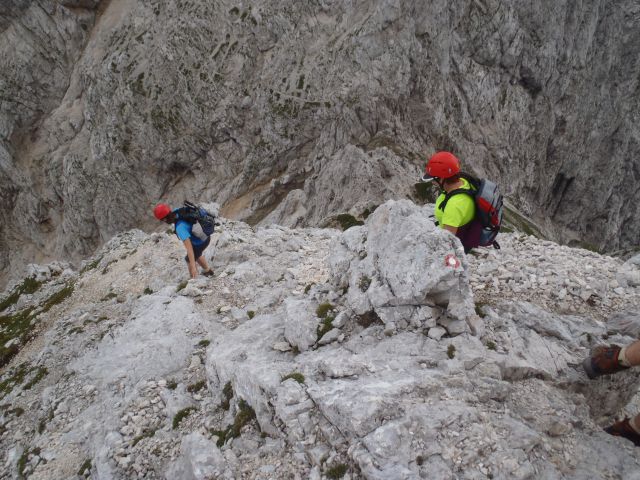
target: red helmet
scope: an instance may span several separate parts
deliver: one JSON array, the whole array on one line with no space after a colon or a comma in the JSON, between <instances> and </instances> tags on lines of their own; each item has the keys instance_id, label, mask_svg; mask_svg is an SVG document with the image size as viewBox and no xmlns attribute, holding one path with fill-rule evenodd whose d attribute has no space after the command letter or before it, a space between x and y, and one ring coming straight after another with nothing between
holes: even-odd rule
<instances>
[{"instance_id":1,"label":"red helmet","mask_svg":"<svg viewBox=\"0 0 640 480\"><path fill-rule=\"evenodd\" d=\"M434 154L428 161L425 168L425 175L423 176L423 180L427 180L434 177L445 179L452 177L460 172L460 164L458 159L450 152L442 151Z\"/></svg>"},{"instance_id":2,"label":"red helmet","mask_svg":"<svg viewBox=\"0 0 640 480\"><path fill-rule=\"evenodd\" d=\"M159 220L161 220L165 218L168 214L172 212L171 207L167 204L163 203L159 204L155 207L153 212L155 217Z\"/></svg>"}]
</instances>

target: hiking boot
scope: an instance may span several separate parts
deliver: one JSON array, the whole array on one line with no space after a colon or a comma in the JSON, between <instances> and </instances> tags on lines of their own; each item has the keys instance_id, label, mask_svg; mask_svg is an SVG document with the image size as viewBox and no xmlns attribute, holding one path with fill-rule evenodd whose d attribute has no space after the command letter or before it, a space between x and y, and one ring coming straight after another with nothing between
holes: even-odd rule
<instances>
[{"instance_id":1,"label":"hiking boot","mask_svg":"<svg viewBox=\"0 0 640 480\"><path fill-rule=\"evenodd\" d=\"M214 275L214 271L211 269L204 271L201 273L205 276L210 277Z\"/></svg>"},{"instance_id":2,"label":"hiking boot","mask_svg":"<svg viewBox=\"0 0 640 480\"><path fill-rule=\"evenodd\" d=\"M636 446L640 446L640 435L631 427L629 419L625 418L623 421L619 421L608 427L604 429L607 433L616 436L623 437L633 442Z\"/></svg>"},{"instance_id":3,"label":"hiking boot","mask_svg":"<svg viewBox=\"0 0 640 480\"><path fill-rule=\"evenodd\" d=\"M601 375L612 374L628 368L619 364L619 360L618 359L621 347L614 345L608 346L598 346L592 349L590 357L586 358L583 362L583 367L587 376L591 379Z\"/></svg>"}]
</instances>

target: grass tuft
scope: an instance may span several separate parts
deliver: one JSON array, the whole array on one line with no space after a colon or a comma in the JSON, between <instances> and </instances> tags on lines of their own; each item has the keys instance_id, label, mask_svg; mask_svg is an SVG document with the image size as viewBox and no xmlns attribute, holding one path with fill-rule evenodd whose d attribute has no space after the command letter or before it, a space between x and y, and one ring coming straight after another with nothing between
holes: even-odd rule
<instances>
[{"instance_id":1,"label":"grass tuft","mask_svg":"<svg viewBox=\"0 0 640 480\"><path fill-rule=\"evenodd\" d=\"M338 464L331 467L325 471L325 474L328 479L335 480L342 478L347 472L348 468L346 464Z\"/></svg>"},{"instance_id":2,"label":"grass tuft","mask_svg":"<svg viewBox=\"0 0 640 480\"><path fill-rule=\"evenodd\" d=\"M92 463L91 459L86 459L83 463L79 469L77 475L82 476L91 472Z\"/></svg>"},{"instance_id":3,"label":"grass tuft","mask_svg":"<svg viewBox=\"0 0 640 480\"><path fill-rule=\"evenodd\" d=\"M45 302L42 309L40 313L44 313L51 309L52 307L61 303L69 297L71 296L74 290L75 286L73 283L69 283L63 288L49 297Z\"/></svg>"},{"instance_id":4,"label":"grass tuft","mask_svg":"<svg viewBox=\"0 0 640 480\"><path fill-rule=\"evenodd\" d=\"M156 429L149 429L144 431L141 435L137 436L133 439L131 447L132 446L133 447L138 443L145 438L150 438L154 436L156 432Z\"/></svg>"},{"instance_id":5,"label":"grass tuft","mask_svg":"<svg viewBox=\"0 0 640 480\"><path fill-rule=\"evenodd\" d=\"M223 388L222 392L223 396L223 399L220 405L222 409L227 410L229 410L230 406L230 402L233 397L233 391L231 382L227 382Z\"/></svg>"},{"instance_id":6,"label":"grass tuft","mask_svg":"<svg viewBox=\"0 0 640 480\"><path fill-rule=\"evenodd\" d=\"M366 292L371 284L371 280L368 276L364 276L360 278L359 283L359 287L362 292Z\"/></svg>"},{"instance_id":7,"label":"grass tuft","mask_svg":"<svg viewBox=\"0 0 640 480\"><path fill-rule=\"evenodd\" d=\"M316 315L320 318L325 318L330 311L334 308L332 304L326 302L319 305L316 310Z\"/></svg>"},{"instance_id":8,"label":"grass tuft","mask_svg":"<svg viewBox=\"0 0 640 480\"><path fill-rule=\"evenodd\" d=\"M191 393L195 393L201 390L206 387L206 381L202 380L190 385L187 387L187 391Z\"/></svg>"},{"instance_id":9,"label":"grass tuft","mask_svg":"<svg viewBox=\"0 0 640 480\"><path fill-rule=\"evenodd\" d=\"M188 407L178 411L174 417L172 424L173 430L177 429L181 421L185 418L189 416L192 411L196 410L196 408L194 407Z\"/></svg>"},{"instance_id":10,"label":"grass tuft","mask_svg":"<svg viewBox=\"0 0 640 480\"><path fill-rule=\"evenodd\" d=\"M331 316L326 316L321 322L318 326L317 329L317 339L319 340L327 333L334 328L332 323L335 317Z\"/></svg>"},{"instance_id":11,"label":"grass tuft","mask_svg":"<svg viewBox=\"0 0 640 480\"><path fill-rule=\"evenodd\" d=\"M235 417L233 424L229 425L225 430L211 432L219 437L216 446L221 447L229 440L240 436L241 429L251 421L256 418L255 412L251 406L246 403L243 399L240 399L238 405L238 411Z\"/></svg>"},{"instance_id":12,"label":"grass tuft","mask_svg":"<svg viewBox=\"0 0 640 480\"><path fill-rule=\"evenodd\" d=\"M38 281L31 277L26 277L22 283L14 288L11 294L0 303L0 311L3 311L9 307L9 306L14 305L22 294L32 294L36 292L43 283Z\"/></svg>"},{"instance_id":13,"label":"grass tuft","mask_svg":"<svg viewBox=\"0 0 640 480\"><path fill-rule=\"evenodd\" d=\"M24 390L28 390L30 389L36 384L44 378L48 373L48 372L47 368L43 367L37 367L36 372L34 376L29 382L25 384L23 388Z\"/></svg>"}]
</instances>

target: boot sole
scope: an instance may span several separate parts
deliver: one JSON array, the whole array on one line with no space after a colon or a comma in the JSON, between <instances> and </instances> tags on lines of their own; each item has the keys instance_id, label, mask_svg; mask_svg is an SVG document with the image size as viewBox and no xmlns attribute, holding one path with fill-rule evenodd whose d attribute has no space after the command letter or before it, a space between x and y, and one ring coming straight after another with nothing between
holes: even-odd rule
<instances>
[{"instance_id":1,"label":"boot sole","mask_svg":"<svg viewBox=\"0 0 640 480\"><path fill-rule=\"evenodd\" d=\"M585 372L589 379L593 379L597 377L599 373L597 373L593 370L590 357L587 357L582 363L583 368Z\"/></svg>"}]
</instances>

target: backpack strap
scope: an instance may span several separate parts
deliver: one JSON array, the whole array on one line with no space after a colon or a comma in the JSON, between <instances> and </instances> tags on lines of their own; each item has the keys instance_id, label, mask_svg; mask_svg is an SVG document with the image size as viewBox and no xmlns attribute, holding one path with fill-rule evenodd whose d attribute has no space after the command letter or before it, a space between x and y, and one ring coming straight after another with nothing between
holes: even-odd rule
<instances>
[{"instance_id":1,"label":"backpack strap","mask_svg":"<svg viewBox=\"0 0 640 480\"><path fill-rule=\"evenodd\" d=\"M459 173L460 178L464 179L469 183L470 188L459 188L445 194L445 198L439 207L443 212L445 208L447 203L452 196L463 193L472 196L475 200L475 193L478 189L480 182L477 178L463 172Z\"/></svg>"},{"instance_id":2,"label":"backpack strap","mask_svg":"<svg viewBox=\"0 0 640 480\"><path fill-rule=\"evenodd\" d=\"M473 199L474 197L474 191L471 189L467 189L459 188L447 193L446 194L444 199L439 206L440 210L444 211L446 205L450 198L458 194L465 194L470 195Z\"/></svg>"},{"instance_id":3,"label":"backpack strap","mask_svg":"<svg viewBox=\"0 0 640 480\"><path fill-rule=\"evenodd\" d=\"M178 214L178 218L176 218L176 222L179 220L183 220L189 223L193 224L197 222L197 218L195 214L191 208L187 206L184 206L179 208L177 212Z\"/></svg>"}]
</instances>

